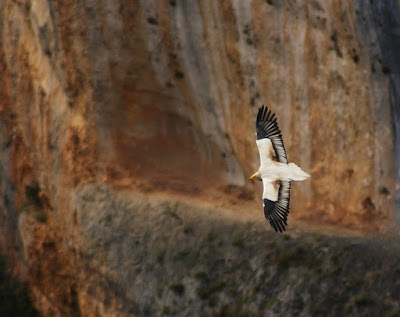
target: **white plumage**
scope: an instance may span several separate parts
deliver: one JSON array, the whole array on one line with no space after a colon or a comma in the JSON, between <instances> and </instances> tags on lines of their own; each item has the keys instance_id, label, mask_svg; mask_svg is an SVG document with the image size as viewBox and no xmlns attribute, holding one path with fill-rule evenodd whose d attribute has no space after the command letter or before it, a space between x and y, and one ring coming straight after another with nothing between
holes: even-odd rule
<instances>
[{"instance_id":1,"label":"white plumage","mask_svg":"<svg viewBox=\"0 0 400 317\"><path fill-rule=\"evenodd\" d=\"M280 232L284 231L287 224L287 216L289 212L290 192L290 181L301 181L306 179L310 176L294 163L288 163L286 153L279 128L274 114L269 111L267 107L262 106L259 110L257 117L256 124L257 145L260 156L260 167L258 171L249 178L251 179L262 180L264 188L263 193L263 203L265 216L275 230Z\"/></svg>"}]
</instances>

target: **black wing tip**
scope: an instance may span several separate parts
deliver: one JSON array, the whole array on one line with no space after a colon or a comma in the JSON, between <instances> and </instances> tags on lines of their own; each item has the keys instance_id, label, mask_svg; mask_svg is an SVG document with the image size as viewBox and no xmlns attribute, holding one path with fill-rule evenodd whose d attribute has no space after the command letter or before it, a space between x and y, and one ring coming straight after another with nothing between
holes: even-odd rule
<instances>
[{"instance_id":1,"label":"black wing tip","mask_svg":"<svg viewBox=\"0 0 400 317\"><path fill-rule=\"evenodd\" d=\"M256 130L257 140L263 139L264 138L268 138L272 136L279 137L281 137L281 132L278 126L277 122L277 118L275 117L275 113L271 113L273 112L267 107L268 106L262 105L259 109L256 120Z\"/></svg>"},{"instance_id":2,"label":"black wing tip","mask_svg":"<svg viewBox=\"0 0 400 317\"><path fill-rule=\"evenodd\" d=\"M285 149L283 143L281 131L279 128L276 116L267 106L263 105L259 108L256 120L256 139L259 140L266 138L271 139L273 147L279 162L287 164L287 158Z\"/></svg>"},{"instance_id":3,"label":"black wing tip","mask_svg":"<svg viewBox=\"0 0 400 317\"><path fill-rule=\"evenodd\" d=\"M271 111L267 106L262 105L259 109L256 120L256 128L264 128L265 124L269 122L273 124L273 128L275 132L274 134L277 132L280 136L281 132L278 126L277 121L276 114Z\"/></svg>"},{"instance_id":4,"label":"black wing tip","mask_svg":"<svg viewBox=\"0 0 400 317\"><path fill-rule=\"evenodd\" d=\"M285 226L287 226L287 215L283 215L283 218L281 218L277 217L273 214L276 207L276 202L264 198L263 201L264 209L264 213L265 217L269 222L271 226L276 232L280 232L281 233L285 230Z\"/></svg>"},{"instance_id":5,"label":"black wing tip","mask_svg":"<svg viewBox=\"0 0 400 317\"><path fill-rule=\"evenodd\" d=\"M269 221L272 228L277 232L283 233L286 229L287 223L286 225L283 221L270 219Z\"/></svg>"},{"instance_id":6,"label":"black wing tip","mask_svg":"<svg viewBox=\"0 0 400 317\"><path fill-rule=\"evenodd\" d=\"M275 115L267 106L263 105L259 108L258 112L258 116L256 117L260 116L260 120L263 119L263 120L268 119L271 115L273 116Z\"/></svg>"}]
</instances>

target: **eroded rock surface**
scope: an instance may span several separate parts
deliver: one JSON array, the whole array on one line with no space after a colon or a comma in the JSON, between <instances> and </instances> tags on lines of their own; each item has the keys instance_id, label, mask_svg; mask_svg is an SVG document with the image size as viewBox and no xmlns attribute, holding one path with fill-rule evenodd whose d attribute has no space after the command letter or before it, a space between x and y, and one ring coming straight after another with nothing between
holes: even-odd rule
<instances>
[{"instance_id":1,"label":"eroded rock surface","mask_svg":"<svg viewBox=\"0 0 400 317\"><path fill-rule=\"evenodd\" d=\"M138 289L143 290L143 300L154 301L140 281L135 281L137 259L128 257L135 250L135 217L160 209L131 208L161 192L168 197L195 198L226 209L239 204L247 214L259 205L260 186L247 181L248 175L257 168L259 160L254 138L254 118L261 103L270 106L277 115L289 158L312 175L310 180L292 186L291 217L375 231L390 229L399 217L395 204L399 205L400 154L400 14L398 1L204 1L84 1L9 0L0 2L0 131L1 251L7 254L15 272L29 281L37 307L46 315L96 314L104 315L136 313L145 315L148 305L135 296ZM161 239L167 229L161 222L157 228L143 228L147 239ZM118 195L126 195L123 206L107 205L119 200ZM228 213L224 218L230 229L235 217ZM108 193L103 202L97 198L99 188ZM196 217L197 207L193 207L192 216Z\"/></svg>"}]
</instances>

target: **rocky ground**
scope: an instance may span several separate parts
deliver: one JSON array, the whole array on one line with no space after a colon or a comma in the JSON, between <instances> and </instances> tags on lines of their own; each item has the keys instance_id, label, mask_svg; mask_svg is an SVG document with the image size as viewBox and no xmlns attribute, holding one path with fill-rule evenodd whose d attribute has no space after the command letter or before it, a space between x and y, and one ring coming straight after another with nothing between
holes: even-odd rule
<instances>
[{"instance_id":1,"label":"rocky ground","mask_svg":"<svg viewBox=\"0 0 400 317\"><path fill-rule=\"evenodd\" d=\"M189 202L166 200L162 197L128 196L111 194L109 188L97 186L84 189L75 196L77 222L81 228L85 243L78 246L90 261L89 266L103 273L107 284L119 296L124 312L140 315L223 316L291 316L384 315L394 316L400 313L400 250L397 236L374 236L328 228L312 228L308 225L291 220L287 232L283 234L276 234L263 219L262 212L246 213L241 206L232 207L228 212L224 207L209 209L205 203L202 207ZM94 210L90 206L103 206Z\"/></svg>"},{"instance_id":2,"label":"rocky ground","mask_svg":"<svg viewBox=\"0 0 400 317\"><path fill-rule=\"evenodd\" d=\"M395 316L400 314L400 250L398 235L374 235L330 227L312 226L289 218L289 229L283 234L276 234L265 221L260 208L248 209L249 205L240 203L216 206L215 202L156 194L134 194L121 191L117 192L103 184L91 184L75 192L73 217L77 232L70 240L58 241L57 254L52 255L52 243L47 237L42 244L45 249L34 263L30 273L37 278L33 288L36 303L40 302L41 313L54 316L66 314L83 315L93 314L107 316L335 316L341 315L362 316ZM39 228L52 222L51 215L40 217L34 207L21 211L20 222ZM19 285L12 302L17 306L26 308L26 315L37 314L27 303L26 289ZM53 284L42 277L49 272L58 280ZM57 272L63 253L70 257L62 266L62 270ZM31 247L25 244L25 254L35 249L37 241Z\"/></svg>"}]
</instances>

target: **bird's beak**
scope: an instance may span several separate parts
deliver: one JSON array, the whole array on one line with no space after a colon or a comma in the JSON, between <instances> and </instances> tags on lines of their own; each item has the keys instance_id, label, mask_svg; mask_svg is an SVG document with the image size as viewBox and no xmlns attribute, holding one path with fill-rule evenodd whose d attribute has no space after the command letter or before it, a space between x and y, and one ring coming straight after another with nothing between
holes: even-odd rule
<instances>
[{"instance_id":1,"label":"bird's beak","mask_svg":"<svg viewBox=\"0 0 400 317\"><path fill-rule=\"evenodd\" d=\"M256 172L255 174L251 175L249 179L250 180L256 180L257 178Z\"/></svg>"}]
</instances>

